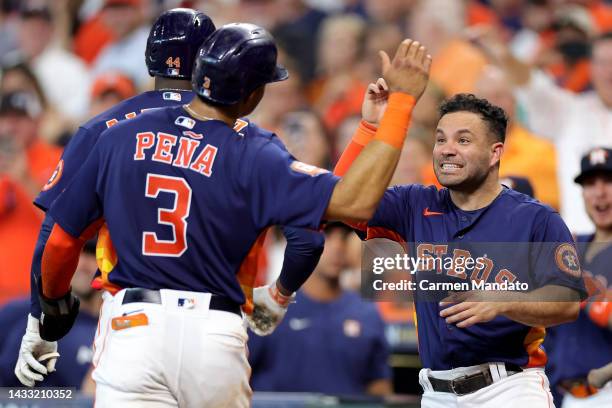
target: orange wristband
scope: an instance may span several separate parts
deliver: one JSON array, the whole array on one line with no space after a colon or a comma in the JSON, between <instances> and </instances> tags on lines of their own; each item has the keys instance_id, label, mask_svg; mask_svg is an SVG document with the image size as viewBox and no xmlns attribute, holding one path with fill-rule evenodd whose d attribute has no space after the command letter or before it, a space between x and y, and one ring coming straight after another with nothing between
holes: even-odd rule
<instances>
[{"instance_id":1,"label":"orange wristband","mask_svg":"<svg viewBox=\"0 0 612 408\"><path fill-rule=\"evenodd\" d=\"M399 149L403 147L404 142L411 119L411 114L416 102L414 97L405 93L393 92L389 97L388 105L374 140L379 140Z\"/></svg>"},{"instance_id":2,"label":"orange wristband","mask_svg":"<svg viewBox=\"0 0 612 408\"><path fill-rule=\"evenodd\" d=\"M364 120L361 120L357 129L352 139L352 141L362 146L366 146L371 140L373 140L376 134L377 128L373 125L369 123Z\"/></svg>"}]
</instances>

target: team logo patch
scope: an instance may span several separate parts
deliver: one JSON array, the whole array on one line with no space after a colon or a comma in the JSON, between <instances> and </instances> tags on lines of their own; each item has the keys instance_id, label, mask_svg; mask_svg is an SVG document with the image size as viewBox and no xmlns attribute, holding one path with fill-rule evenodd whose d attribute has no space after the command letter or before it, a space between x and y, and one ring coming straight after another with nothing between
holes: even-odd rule
<instances>
[{"instance_id":1,"label":"team logo patch","mask_svg":"<svg viewBox=\"0 0 612 408\"><path fill-rule=\"evenodd\" d=\"M315 166L311 165L298 161L293 161L290 166L291 170L312 176L315 176L326 173L329 173L329 171Z\"/></svg>"},{"instance_id":2,"label":"team logo patch","mask_svg":"<svg viewBox=\"0 0 612 408\"><path fill-rule=\"evenodd\" d=\"M181 126L189 129L193 129L196 123L194 119L183 116L178 116L175 121L175 125Z\"/></svg>"},{"instance_id":3,"label":"team logo patch","mask_svg":"<svg viewBox=\"0 0 612 408\"><path fill-rule=\"evenodd\" d=\"M606 164L607 157L607 153L604 149L598 148L594 150L592 150L589 154L589 159L591 166L602 165Z\"/></svg>"},{"instance_id":4,"label":"team logo patch","mask_svg":"<svg viewBox=\"0 0 612 408\"><path fill-rule=\"evenodd\" d=\"M63 171L64 164L63 159L58 162L58 163L54 171L49 179L42 189L44 191L46 191L52 188L60 179L62 175Z\"/></svg>"},{"instance_id":5,"label":"team logo patch","mask_svg":"<svg viewBox=\"0 0 612 408\"><path fill-rule=\"evenodd\" d=\"M348 319L349 320L345 320L343 325L343 329L345 336L356 338L354 337L359 337L361 333L361 325L359 321Z\"/></svg>"},{"instance_id":6,"label":"team logo patch","mask_svg":"<svg viewBox=\"0 0 612 408\"><path fill-rule=\"evenodd\" d=\"M558 246L555 252L555 261L559 269L573 277L580 278L581 274L580 264L574 246L568 243L565 243Z\"/></svg>"},{"instance_id":7,"label":"team logo patch","mask_svg":"<svg viewBox=\"0 0 612 408\"><path fill-rule=\"evenodd\" d=\"M162 95L163 99L166 100L178 101L179 103L182 99L182 95L180 93L176 92L164 92Z\"/></svg>"}]
</instances>

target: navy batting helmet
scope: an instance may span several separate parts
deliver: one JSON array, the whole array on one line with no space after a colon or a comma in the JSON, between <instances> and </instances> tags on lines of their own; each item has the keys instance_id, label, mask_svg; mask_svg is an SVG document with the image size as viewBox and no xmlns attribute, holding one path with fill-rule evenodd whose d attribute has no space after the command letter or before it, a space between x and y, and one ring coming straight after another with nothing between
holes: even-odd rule
<instances>
[{"instance_id":1,"label":"navy batting helmet","mask_svg":"<svg viewBox=\"0 0 612 408\"><path fill-rule=\"evenodd\" d=\"M147 42L145 57L150 76L159 76L178 79L191 79L193 62L199 48L203 42L215 29L213 22L208 16L201 12L186 8L177 8L167 11L160 15L152 26Z\"/></svg>"},{"instance_id":2,"label":"navy batting helmet","mask_svg":"<svg viewBox=\"0 0 612 408\"><path fill-rule=\"evenodd\" d=\"M204 100L223 105L231 105L237 103L256 89L265 84L288 79L288 73L286 69L276 64L277 56L277 48L271 35L264 29L253 24L233 23L221 27L202 44L197 56L192 79L193 90Z\"/></svg>"}]
</instances>

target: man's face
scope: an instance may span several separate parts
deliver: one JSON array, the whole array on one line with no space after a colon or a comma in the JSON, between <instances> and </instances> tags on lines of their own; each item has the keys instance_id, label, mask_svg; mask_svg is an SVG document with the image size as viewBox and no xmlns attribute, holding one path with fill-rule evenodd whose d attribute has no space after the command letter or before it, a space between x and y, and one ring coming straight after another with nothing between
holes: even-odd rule
<instances>
[{"instance_id":1,"label":"man's face","mask_svg":"<svg viewBox=\"0 0 612 408\"><path fill-rule=\"evenodd\" d=\"M14 113L8 113L0 116L0 134L12 137L17 145L23 147L27 146L37 137L38 125L37 121L24 114Z\"/></svg>"},{"instance_id":2,"label":"man's face","mask_svg":"<svg viewBox=\"0 0 612 408\"><path fill-rule=\"evenodd\" d=\"M582 182L583 192L583 197L587 213L595 225L599 229L612 229L612 173L601 173L588 177Z\"/></svg>"},{"instance_id":3,"label":"man's face","mask_svg":"<svg viewBox=\"0 0 612 408\"><path fill-rule=\"evenodd\" d=\"M485 179L493 167L499 160L503 147L502 142L495 142L486 124L478 114L460 111L444 115L438 123L433 153L434 171L440 184L450 189L459 190L468 190L477 188Z\"/></svg>"},{"instance_id":4,"label":"man's face","mask_svg":"<svg viewBox=\"0 0 612 408\"><path fill-rule=\"evenodd\" d=\"M347 266L346 251L347 253L347 231L342 228L332 228L326 235L325 246L319 262L314 272L323 277L331 280L335 280L339 279L341 271Z\"/></svg>"},{"instance_id":5,"label":"man's face","mask_svg":"<svg viewBox=\"0 0 612 408\"><path fill-rule=\"evenodd\" d=\"M608 107L612 107L612 39L597 42L594 46L593 51L591 65L593 86L602 100Z\"/></svg>"}]
</instances>

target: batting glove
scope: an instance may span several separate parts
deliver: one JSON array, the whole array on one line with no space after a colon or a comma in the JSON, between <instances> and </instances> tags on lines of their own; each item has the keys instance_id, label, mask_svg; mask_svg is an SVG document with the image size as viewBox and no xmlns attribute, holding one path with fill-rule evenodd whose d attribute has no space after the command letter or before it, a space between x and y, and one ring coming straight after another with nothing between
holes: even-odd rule
<instances>
[{"instance_id":1,"label":"batting glove","mask_svg":"<svg viewBox=\"0 0 612 408\"><path fill-rule=\"evenodd\" d=\"M15 374L19 380L24 386L31 387L35 386L35 381L43 381L43 376L54 371L56 362L59 356L57 342L51 342L43 340L40 336L39 329L39 320L29 314L26 331L22 339L17 362L14 370Z\"/></svg>"},{"instance_id":2,"label":"batting glove","mask_svg":"<svg viewBox=\"0 0 612 408\"><path fill-rule=\"evenodd\" d=\"M271 334L280 323L286 313L288 306L295 297L295 293L291 296L287 296L280 293L275 283L270 285L256 288L253 291L253 300L254 306L253 313L247 316L247 322L251 330L257 335L262 336Z\"/></svg>"}]
</instances>

